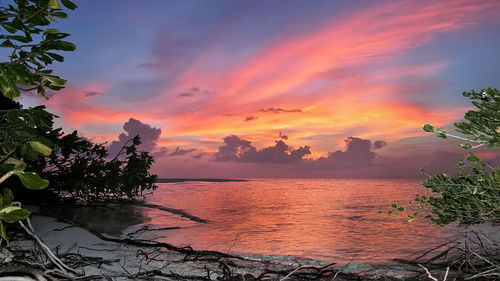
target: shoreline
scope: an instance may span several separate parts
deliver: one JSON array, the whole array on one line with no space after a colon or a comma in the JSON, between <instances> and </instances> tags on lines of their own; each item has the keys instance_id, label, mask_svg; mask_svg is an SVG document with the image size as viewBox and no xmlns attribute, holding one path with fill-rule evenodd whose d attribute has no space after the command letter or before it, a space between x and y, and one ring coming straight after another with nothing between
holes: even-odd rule
<instances>
[{"instance_id":1,"label":"shoreline","mask_svg":"<svg viewBox=\"0 0 500 281\"><path fill-rule=\"evenodd\" d=\"M164 238L169 236L169 231L182 230L193 227L203 226L203 225L211 222L208 219L202 218L189 213L185 210L172 208L153 204L146 203L142 201L132 201L128 202L109 202L98 205L90 204L74 205L68 204L43 206L34 208L34 213L39 215L52 217L61 222L77 226L115 238L146 238L155 240L159 237L161 241L169 243L169 240ZM345 260L353 262L356 264L390 264L393 259L379 259L375 258L363 259L358 259L351 255L347 255L343 258L340 254L336 258L308 255L303 256L286 252L275 253L267 251L266 252L244 251L242 252L235 252L239 255L279 257L289 257L299 259L320 261L324 263L340 263ZM141 217L142 211L150 209L159 210L169 217L169 223L161 227L152 223L148 217ZM208 248L209 250L224 252L234 251L234 245L229 244L226 248ZM189 241L179 245L190 247L197 243ZM410 258L419 253L413 253L413 255L407 255L406 258ZM193 246L202 249L207 249L202 246ZM402 260L406 257L395 257Z\"/></svg>"},{"instance_id":2,"label":"shoreline","mask_svg":"<svg viewBox=\"0 0 500 281\"><path fill-rule=\"evenodd\" d=\"M93 205L82 206L78 205L49 206L58 216L44 213L43 206L23 206L32 210L32 222L35 232L50 249L72 268L84 275L62 279L67 280L75 277L79 280L210 280L242 281L247 280L296 280L301 281L314 279L319 281L381 280L429 280L424 270L415 261L395 260L380 262L354 262L348 258L337 263L331 263L320 259L288 255L248 254L237 254L231 251L232 247L226 252L180 247L150 239L136 239L134 235L141 231L168 231L180 228L174 225L168 226L159 229L150 228L146 225L139 227L142 218L133 216L142 213L129 206L132 204L140 208L148 208L157 206L142 206L132 203L115 202L97 206ZM22 256L36 261L45 259L32 257L37 253L34 241L21 234L19 229L18 235L8 234L14 238L10 248L18 252L17 256ZM420 260L428 268L434 277L442 280L447 266L429 263ZM0 281L11 280L2 278L16 263L5 264L0 253ZM160 210L179 218L184 217L177 212L171 212L170 208L160 208ZM89 217L95 221L84 223L73 220L79 217ZM465 272L453 271L448 275L463 279ZM54 268L49 264L43 264L44 270ZM18 260L16 264L26 264L26 261ZM130 225L123 225L124 218ZM443 252L438 249L433 255ZM195 223L201 223L194 220L186 219ZM70 215L71 219L63 214Z\"/></svg>"},{"instance_id":3,"label":"shoreline","mask_svg":"<svg viewBox=\"0 0 500 281\"><path fill-rule=\"evenodd\" d=\"M247 182L251 180L243 179L235 179L215 178L158 178L157 183L169 183L190 182L239 182Z\"/></svg>"},{"instance_id":4,"label":"shoreline","mask_svg":"<svg viewBox=\"0 0 500 281\"><path fill-rule=\"evenodd\" d=\"M321 280L332 280L332 276L336 275L335 280L345 281L350 280L417 280L423 271L415 265L397 262L371 263L353 263L347 259L342 263L335 264L320 260L295 256L244 254L237 254L194 249L187 247L180 248L169 244L148 240L135 239L125 233L123 228L121 232L112 231L102 232L95 229L96 225L76 223L63 217L58 217L42 214L40 207L30 206L33 211L32 223L36 233L49 248L58 253L63 253L63 256L79 255L82 260L89 259L88 265L77 267L79 271L90 277L84 280L105 280L97 278L119 276L132 279L147 274L156 273L155 277L164 277L168 280L214 280L218 277L224 280L243 280L243 279L227 279L228 276L245 276L246 280L280 280L291 273L295 277L290 280L309 280L306 276L314 276ZM33 248L33 241L26 239L20 239L12 242L12 249L26 251ZM109 208L114 212L132 209L106 206L101 208ZM75 206L65 206L71 209L79 209ZM173 226L164 228L169 230L177 228ZM88 206L87 211L96 208ZM162 211L170 212L169 207ZM102 209L96 211L102 214ZM207 279L208 271L211 277ZM86 211L82 214L89 215ZM182 215L174 212L178 216Z\"/></svg>"},{"instance_id":5,"label":"shoreline","mask_svg":"<svg viewBox=\"0 0 500 281\"><path fill-rule=\"evenodd\" d=\"M185 252L172 251L163 247L138 247L130 243L126 244L110 241L117 238L112 238L104 240L93 231L58 220L57 218L39 215L32 215L32 224L37 234L48 247L66 255L76 254L94 259L95 263L77 268L81 273L85 272L85 276L93 276L97 278L108 276L139 276L141 272L165 272L172 275L165 278L171 278L176 275L195 280L215 280L216 276L220 277L228 274L221 268L221 264L225 266L233 276L246 276L247 280L253 280L250 276L256 278L266 273L269 277L261 280L279 280L294 271L298 274L317 274L319 280L331 280L332 274L336 274L336 280L359 280L358 278L374 280L413 280L417 275L418 270L415 266L398 264L351 264L347 261L343 264L330 264L317 260L286 256L264 255L231 255L213 251L198 251L186 248ZM33 248L33 243L29 240L17 239L12 242L11 249L24 250ZM211 279L207 279L207 268L211 273Z\"/></svg>"}]
</instances>

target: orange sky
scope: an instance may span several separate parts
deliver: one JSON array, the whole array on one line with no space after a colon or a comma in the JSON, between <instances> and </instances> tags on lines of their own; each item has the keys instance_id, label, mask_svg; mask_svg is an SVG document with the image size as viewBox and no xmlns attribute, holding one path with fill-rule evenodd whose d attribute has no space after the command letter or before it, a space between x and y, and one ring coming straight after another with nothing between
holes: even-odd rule
<instances>
[{"instance_id":1,"label":"orange sky","mask_svg":"<svg viewBox=\"0 0 500 281\"><path fill-rule=\"evenodd\" d=\"M287 144L297 147L310 145L311 153L304 158L314 159L345 148L344 139L352 136L373 141L382 140L389 144L383 151L390 154L390 145L406 138L424 135L420 129L425 122L446 126L459 119L469 107L450 79L469 79L471 87L477 84L482 73L449 75L457 65L467 63L463 48L474 50L477 46L468 40L477 36L489 47L491 34L499 31L498 15L500 4L496 1L391 1L375 3L320 3L331 7L331 11L317 12L318 16L306 16L315 4L309 3L302 15L298 4L273 16L273 11L252 7L257 22L260 17L278 22L266 29L252 20L231 21L223 17L214 17L207 21L207 26L191 24L181 17L159 25L148 39L150 51L141 52L140 42L134 50L135 41L123 42L119 54L130 48L129 55L120 59L142 63L129 66L124 62L111 64L86 78L69 79L69 86L46 102L48 107L63 118L62 127L79 129L82 134L98 141L114 141L122 131L121 127L130 117L160 129L162 133L156 142L157 150L174 148L195 149L199 155L217 152L224 136L235 135L249 141L259 149L273 145L281 134L287 136ZM79 62L84 69L93 70L77 58L81 50L88 59L103 60L114 53L104 46L92 54L86 41L67 64ZM80 34L87 34L85 27L68 25L66 29L80 40L92 40ZM220 16L220 9L248 16L241 7L226 7L222 6L205 11ZM147 22L156 16L152 10L138 10L136 16ZM198 15L201 10L187 5L170 9L179 9ZM480 49L497 57L497 51L485 46ZM66 68L69 78L76 76L76 69ZM141 21L136 18L132 23L135 31ZM462 42L465 46L455 46L454 42ZM199 46L192 46L200 37ZM208 164L210 156L202 157ZM247 38L255 39L250 45ZM83 3L83 15L87 11ZM142 88L132 85L147 85Z\"/></svg>"}]
</instances>

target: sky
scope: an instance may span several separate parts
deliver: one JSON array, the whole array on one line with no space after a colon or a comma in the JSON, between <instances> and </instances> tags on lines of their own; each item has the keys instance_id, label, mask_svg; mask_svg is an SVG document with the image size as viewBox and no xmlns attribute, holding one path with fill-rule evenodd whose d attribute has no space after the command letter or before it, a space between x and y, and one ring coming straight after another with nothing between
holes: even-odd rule
<instances>
[{"instance_id":1,"label":"sky","mask_svg":"<svg viewBox=\"0 0 500 281\"><path fill-rule=\"evenodd\" d=\"M75 52L65 54L65 62L52 66L56 73L68 80L67 87L46 100L26 96L20 101L27 106L43 103L60 117L56 123L70 133L75 128L84 136L96 142L107 142L111 156L127 140L139 133L144 141L141 149L151 152L156 160L152 171L162 177L324 177L353 178L415 178L420 176L419 167L436 172L453 171L453 165L464 153L453 140L441 140L422 131L422 125L428 123L450 129L472 105L460 94L466 90L500 86L500 57L497 52L500 41L500 1L495 1L250 1L152 0L143 2L86 0L76 2L79 7L54 27L71 34L70 40L78 46ZM500 153L481 150L476 152L492 162L500 164Z\"/></svg>"}]
</instances>

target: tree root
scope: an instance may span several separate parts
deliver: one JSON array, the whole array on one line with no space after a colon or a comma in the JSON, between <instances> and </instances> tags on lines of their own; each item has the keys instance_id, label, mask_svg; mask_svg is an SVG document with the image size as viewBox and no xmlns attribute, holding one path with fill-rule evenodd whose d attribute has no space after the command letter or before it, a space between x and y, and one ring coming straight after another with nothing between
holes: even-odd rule
<instances>
[{"instance_id":1,"label":"tree root","mask_svg":"<svg viewBox=\"0 0 500 281\"><path fill-rule=\"evenodd\" d=\"M364 278L353 273L342 272L343 268L330 264L322 266L311 265L304 261L294 261L285 263L279 260L268 260L260 258L245 257L216 251L201 250L195 250L190 247L177 247L167 243L127 238L122 239L109 237L89 228L88 231L102 240L120 244L124 246L132 246L125 252L125 256L130 257L130 251L137 247L134 260L125 265L127 259L112 259L97 257L89 257L80 253L80 248L94 251L111 251L114 246L105 249L99 248L79 247L76 243L63 253L59 253L60 248L56 247L56 258L72 270L63 271L54 264L44 251L34 249L15 252L14 260L2 267L0 278L8 276L12 280L28 281L37 280L47 281L58 280L81 280L85 281L104 280L182 280L205 281L301 281L310 280L331 281L364 280ZM86 272L91 274L78 274L74 272ZM392 278L385 278L382 280L395 280Z\"/></svg>"},{"instance_id":2,"label":"tree root","mask_svg":"<svg viewBox=\"0 0 500 281\"><path fill-rule=\"evenodd\" d=\"M163 248L180 253L187 254L185 259L196 260L197 258L204 257L208 258L213 256L215 259L224 258L229 258L240 259L244 260L244 258L234 255L232 255L216 251L204 250L195 250L190 247L177 247L167 243L159 242L148 240L125 238L124 239L108 237L99 232L91 229L86 229L90 232L96 236L100 239L105 241L118 243L128 245L150 248Z\"/></svg>"},{"instance_id":3,"label":"tree root","mask_svg":"<svg viewBox=\"0 0 500 281\"><path fill-rule=\"evenodd\" d=\"M442 244L426 252L412 260L396 260L400 262L417 265L423 268L429 279L434 280L439 280L431 274L432 272L441 271L441 273L446 269L443 279L444 281L448 276L449 270L453 271L460 276L461 280L500 280L500 245L487 238L487 236L477 231L471 231L467 233L464 233L462 238Z\"/></svg>"},{"instance_id":4,"label":"tree root","mask_svg":"<svg viewBox=\"0 0 500 281\"><path fill-rule=\"evenodd\" d=\"M198 251L187 247L179 248L166 243L162 243L144 240L110 238L100 233L91 230L91 232L101 239L107 241L140 247L137 251L136 256L140 265L148 266L155 263L165 263L162 267L155 269L140 269L136 272L131 273L123 263L123 271L109 271L102 266L120 262L119 260L107 260L96 257L87 257L77 253L69 253L70 250L74 250L79 247L75 244L66 252L57 255L59 259L74 270L90 266L94 268L101 268L103 273L87 275L69 275L56 267L51 263L44 262L44 251L35 252L31 251L17 252L15 261L4 267L0 270L0 277L9 276L10 280L30 281L35 280L47 281L58 280L79 280L84 281L125 279L130 280L158 280L231 281L284 280L288 281L299 280L331 280L336 271L330 267L334 264L318 267L304 265L294 269L285 269L285 266L265 260L246 258L214 251ZM206 275L193 275L188 272L173 272L177 265L195 264L197 268L205 268ZM252 268L261 268L261 272L257 277L247 272L241 274L241 270L245 271L245 266ZM174 260L164 257L173 251L185 255L178 260ZM359 280L351 275L352 278L338 280Z\"/></svg>"}]
</instances>

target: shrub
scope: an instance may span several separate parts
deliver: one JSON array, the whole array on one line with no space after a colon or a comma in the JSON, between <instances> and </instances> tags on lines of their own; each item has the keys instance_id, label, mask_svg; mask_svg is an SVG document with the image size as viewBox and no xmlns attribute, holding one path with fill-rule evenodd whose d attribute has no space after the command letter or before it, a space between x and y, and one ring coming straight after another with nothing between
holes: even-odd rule
<instances>
[{"instance_id":1,"label":"shrub","mask_svg":"<svg viewBox=\"0 0 500 281\"><path fill-rule=\"evenodd\" d=\"M455 222L462 226L467 226L489 222L495 224L500 223L500 169L489 165L474 153L469 153L467 157L459 161L456 166L460 170L457 176L453 176L443 173L432 176L423 171L421 172L429 178L422 184L434 193L430 197L417 194L414 201L409 202L411 207L406 206L395 203L391 204L392 209L389 213L407 212L415 211L407 217L411 221L417 216L424 216L428 218L434 223L442 226ZM429 124L423 126L423 131L435 133L440 138L453 138L462 140L459 146L465 149L475 149L480 147L491 148L500 148L500 92L492 87L478 91L463 92L463 96L468 97L477 110L470 110L465 113L463 121L455 123L456 130L463 135L447 133L444 129L435 127Z\"/></svg>"}]
</instances>

